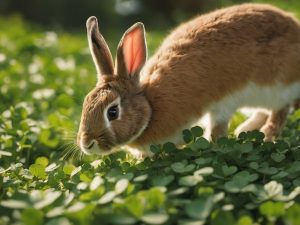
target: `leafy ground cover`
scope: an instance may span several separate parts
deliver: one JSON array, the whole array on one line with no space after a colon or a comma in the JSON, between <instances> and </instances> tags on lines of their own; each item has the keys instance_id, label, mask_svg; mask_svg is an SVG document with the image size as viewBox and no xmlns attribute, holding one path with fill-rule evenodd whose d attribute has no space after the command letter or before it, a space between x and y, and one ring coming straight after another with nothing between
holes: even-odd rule
<instances>
[{"instance_id":1,"label":"leafy ground cover","mask_svg":"<svg viewBox=\"0 0 300 225\"><path fill-rule=\"evenodd\" d=\"M186 145L178 148L171 143L167 143L161 146L153 145L150 150L155 154L153 159L138 160L124 152L119 152L112 155L98 158L82 156L76 149L73 143L79 119L82 98L94 84L96 80L95 73L87 47L84 26L80 35L61 32L44 31L40 28L24 23L18 18L2 19L0 24L0 224L54 225L135 224L197 224L228 225L274 224L299 225L300 219L300 111L293 112L281 136L276 143L264 143L262 134L258 132L243 134L237 139L231 137L219 139L217 143L210 143L201 137L203 130L198 127L183 131L182 137ZM154 31L148 33L148 42L152 51L164 35ZM244 118L238 114L232 119L231 130ZM116 35L107 37L108 42L114 47L121 32Z\"/></svg>"}]
</instances>

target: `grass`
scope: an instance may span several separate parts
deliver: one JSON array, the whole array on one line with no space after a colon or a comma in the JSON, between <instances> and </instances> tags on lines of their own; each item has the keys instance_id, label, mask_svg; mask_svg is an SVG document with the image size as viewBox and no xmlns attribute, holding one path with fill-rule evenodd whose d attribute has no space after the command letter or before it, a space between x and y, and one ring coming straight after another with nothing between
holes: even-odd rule
<instances>
[{"instance_id":1,"label":"grass","mask_svg":"<svg viewBox=\"0 0 300 225\"><path fill-rule=\"evenodd\" d=\"M60 225L75 224L82 225L105 224L209 224L213 225L234 224L241 225L262 224L275 225L279 224L300 225L300 111L293 112L282 134L276 143L264 143L260 132L252 132L241 135L238 139L230 138L222 138L216 143L210 143L201 137L203 130L198 127L183 131L182 137L187 145L178 149L173 143L167 143L161 146L151 145L151 151L155 154L154 159L138 160L124 152L98 158L81 156L73 144L80 115L82 99L96 82L95 71L88 51L85 33L80 34L46 31L28 24L17 18L0 18L0 94L1 98L0 111L0 224L51 225ZM163 38L164 33L150 30L147 37L151 54ZM244 118L238 114L232 119L231 130ZM282 7L294 9L299 5L297 1L290 1ZM117 46L117 35L108 36L110 46ZM284 1L275 1L280 5Z\"/></svg>"}]
</instances>

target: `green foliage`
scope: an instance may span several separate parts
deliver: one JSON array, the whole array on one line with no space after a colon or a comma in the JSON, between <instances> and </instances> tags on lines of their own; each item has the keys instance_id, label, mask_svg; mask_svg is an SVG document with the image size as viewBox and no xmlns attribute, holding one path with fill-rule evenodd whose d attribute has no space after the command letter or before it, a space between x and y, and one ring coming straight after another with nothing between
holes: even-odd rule
<instances>
[{"instance_id":1,"label":"green foliage","mask_svg":"<svg viewBox=\"0 0 300 225\"><path fill-rule=\"evenodd\" d=\"M139 160L124 152L118 152L111 155L97 158L85 156L73 159L63 159L63 148L67 149L66 155L80 156L68 139L63 139L67 130L75 131L78 124L82 99L97 79L87 47L85 35L73 35L51 32L43 33L38 29L23 23L16 18L8 20L0 19L0 92L1 97L0 116L0 224L51 225L66 225L71 224L82 225L105 224L209 224L213 225L232 224L242 225L263 224L273 225L282 224L300 225L300 109L292 114L281 136L275 143L263 143L263 134L256 131L241 134L238 139L230 138L221 138L214 144L201 137L204 131L198 127L184 130L182 136L186 146L176 146L170 142L160 145L152 145L151 150L154 154L152 159ZM162 35L154 32L148 35L152 52ZM245 118L242 114L236 114L229 127L231 131ZM70 136L72 143L76 137Z\"/></svg>"},{"instance_id":2,"label":"green foliage","mask_svg":"<svg viewBox=\"0 0 300 225\"><path fill-rule=\"evenodd\" d=\"M276 143L264 143L257 132L244 133L238 140L227 138L220 139L217 143L209 143L209 146L196 148L194 146L201 137L193 136L193 140L182 148L177 148L168 143L155 154L153 158L139 161L121 152L92 161L86 161L79 167L64 161L53 162L48 165L48 157L39 157L26 169L23 164L13 165L1 172L4 195L0 204L0 212L7 212L0 219L9 223L20 220L25 224L57 223L63 219L71 224L95 224L100 218L103 224L135 224L139 223L154 224L174 224L176 220L180 224L222 224L225 220L227 224L272 224L283 223L298 224L300 204L298 196L300 194L299 179L300 174L298 156L299 146L282 140L288 138L284 136ZM273 157L273 153L284 154L279 160ZM15 217L14 210L20 211L22 217ZM193 133L197 128L193 128L188 132ZM293 131L299 135L299 129ZM292 130L290 123L287 127ZM299 128L299 118L297 123Z\"/></svg>"}]
</instances>

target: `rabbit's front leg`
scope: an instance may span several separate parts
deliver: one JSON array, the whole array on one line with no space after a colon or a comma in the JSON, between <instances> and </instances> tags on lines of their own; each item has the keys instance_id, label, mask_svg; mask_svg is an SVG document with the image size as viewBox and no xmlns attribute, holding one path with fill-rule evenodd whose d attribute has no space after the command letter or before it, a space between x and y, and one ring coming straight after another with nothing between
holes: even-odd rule
<instances>
[{"instance_id":1,"label":"rabbit's front leg","mask_svg":"<svg viewBox=\"0 0 300 225\"><path fill-rule=\"evenodd\" d=\"M212 141L216 142L218 138L227 136L228 124L228 122L221 122L223 123L214 124L216 125L212 128L211 133L211 137Z\"/></svg>"},{"instance_id":2,"label":"rabbit's front leg","mask_svg":"<svg viewBox=\"0 0 300 225\"><path fill-rule=\"evenodd\" d=\"M228 130L228 122L230 118L231 115L227 115L223 112L219 111L214 111L210 113L210 135L207 137L213 141L216 141L218 138L227 136Z\"/></svg>"}]
</instances>

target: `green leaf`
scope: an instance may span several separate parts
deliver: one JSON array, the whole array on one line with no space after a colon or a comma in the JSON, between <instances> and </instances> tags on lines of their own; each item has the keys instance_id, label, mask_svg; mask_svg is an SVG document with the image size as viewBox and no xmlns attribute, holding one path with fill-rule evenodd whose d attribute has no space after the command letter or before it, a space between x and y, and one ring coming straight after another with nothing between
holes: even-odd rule
<instances>
[{"instance_id":1,"label":"green leaf","mask_svg":"<svg viewBox=\"0 0 300 225\"><path fill-rule=\"evenodd\" d=\"M169 192L168 195L173 196L174 195L175 196L183 194L187 192L188 192L189 188L185 187L182 187L178 188Z\"/></svg>"},{"instance_id":2,"label":"green leaf","mask_svg":"<svg viewBox=\"0 0 300 225\"><path fill-rule=\"evenodd\" d=\"M278 153L274 152L271 154L271 158L276 162L280 162L284 160L285 159L285 155L281 153Z\"/></svg>"},{"instance_id":3,"label":"green leaf","mask_svg":"<svg viewBox=\"0 0 300 225\"><path fill-rule=\"evenodd\" d=\"M163 145L163 150L166 152L172 152L176 150L176 145L170 142L168 142Z\"/></svg>"},{"instance_id":4,"label":"green leaf","mask_svg":"<svg viewBox=\"0 0 300 225\"><path fill-rule=\"evenodd\" d=\"M237 225L253 225L253 221L251 217L245 215L245 216L240 217L237 223Z\"/></svg>"},{"instance_id":5,"label":"green leaf","mask_svg":"<svg viewBox=\"0 0 300 225\"><path fill-rule=\"evenodd\" d=\"M52 137L51 130L47 129L45 129L41 131L39 135L39 139L41 143L51 148L53 148L57 146L59 142L58 138L56 137Z\"/></svg>"},{"instance_id":6,"label":"green leaf","mask_svg":"<svg viewBox=\"0 0 300 225\"><path fill-rule=\"evenodd\" d=\"M63 169L64 173L67 175L71 175L73 171L74 171L76 167L75 166L71 164L68 164L64 166Z\"/></svg>"},{"instance_id":7,"label":"green leaf","mask_svg":"<svg viewBox=\"0 0 300 225\"><path fill-rule=\"evenodd\" d=\"M110 217L109 221L113 224L118 225L128 225L135 224L137 223L137 219L129 215L118 214L114 214Z\"/></svg>"},{"instance_id":8,"label":"green leaf","mask_svg":"<svg viewBox=\"0 0 300 225\"><path fill-rule=\"evenodd\" d=\"M240 180L241 180L245 181L245 183L253 182L254 181L258 178L258 174L254 173L252 173L252 174L247 171L243 170L245 171L241 171L234 175L233 179Z\"/></svg>"},{"instance_id":9,"label":"green leaf","mask_svg":"<svg viewBox=\"0 0 300 225\"><path fill-rule=\"evenodd\" d=\"M84 209L86 206L87 205L81 202L77 202L75 203L69 207L65 210L65 213L77 213L83 210L84 210Z\"/></svg>"},{"instance_id":10,"label":"green leaf","mask_svg":"<svg viewBox=\"0 0 300 225\"><path fill-rule=\"evenodd\" d=\"M157 145L152 144L151 146L150 144L150 151L155 154L160 152L161 150L160 151L160 147L161 146Z\"/></svg>"},{"instance_id":11,"label":"green leaf","mask_svg":"<svg viewBox=\"0 0 300 225\"><path fill-rule=\"evenodd\" d=\"M65 207L63 206L57 206L59 207L55 207L49 210L46 215L48 218L51 218L63 215L64 213Z\"/></svg>"},{"instance_id":12,"label":"green leaf","mask_svg":"<svg viewBox=\"0 0 300 225\"><path fill-rule=\"evenodd\" d=\"M300 178L299 178L295 180L294 179L293 184L296 186L300 186ZM275 179L277 178L273 178L271 179ZM288 175L288 173L285 174Z\"/></svg>"},{"instance_id":13,"label":"green leaf","mask_svg":"<svg viewBox=\"0 0 300 225\"><path fill-rule=\"evenodd\" d=\"M59 165L56 164L56 163L52 163L46 167L45 170L47 172L51 172L55 170L61 166Z\"/></svg>"},{"instance_id":14,"label":"green leaf","mask_svg":"<svg viewBox=\"0 0 300 225\"><path fill-rule=\"evenodd\" d=\"M131 214L137 218L141 218L143 216L144 212L144 208L143 199L142 199L138 196L132 195L125 199L125 205L127 209Z\"/></svg>"},{"instance_id":15,"label":"green leaf","mask_svg":"<svg viewBox=\"0 0 300 225\"><path fill-rule=\"evenodd\" d=\"M289 224L294 224L292 225L300 224L300 205L298 204L294 204L289 208L288 208L285 215L284 216L284 217L288 223Z\"/></svg>"},{"instance_id":16,"label":"green leaf","mask_svg":"<svg viewBox=\"0 0 300 225\"><path fill-rule=\"evenodd\" d=\"M149 175L147 174L142 175L138 176L133 179L134 182L143 182L148 179Z\"/></svg>"},{"instance_id":17,"label":"green leaf","mask_svg":"<svg viewBox=\"0 0 300 225\"><path fill-rule=\"evenodd\" d=\"M191 128L191 132L194 137L201 137L203 134L203 129L201 127L197 126Z\"/></svg>"},{"instance_id":18,"label":"green leaf","mask_svg":"<svg viewBox=\"0 0 300 225\"><path fill-rule=\"evenodd\" d=\"M34 204L34 208L39 209L41 209L45 207L50 205L62 195L62 192L58 191L52 191L49 189L46 191L45 192L43 198L39 201Z\"/></svg>"},{"instance_id":19,"label":"green leaf","mask_svg":"<svg viewBox=\"0 0 300 225\"><path fill-rule=\"evenodd\" d=\"M199 176L184 176L179 179L179 185L186 186L194 186L203 180L203 177L198 175Z\"/></svg>"},{"instance_id":20,"label":"green leaf","mask_svg":"<svg viewBox=\"0 0 300 225\"><path fill-rule=\"evenodd\" d=\"M274 202L268 201L259 206L259 210L261 214L265 216L271 221L275 221L278 217L282 216L285 212L284 202Z\"/></svg>"},{"instance_id":21,"label":"green leaf","mask_svg":"<svg viewBox=\"0 0 300 225\"><path fill-rule=\"evenodd\" d=\"M7 151L0 150L0 156L12 156L12 153Z\"/></svg>"},{"instance_id":22,"label":"green leaf","mask_svg":"<svg viewBox=\"0 0 300 225\"><path fill-rule=\"evenodd\" d=\"M169 217L168 214L162 213L148 213L144 215L141 218L142 221L148 224L165 224L168 220Z\"/></svg>"},{"instance_id":23,"label":"green leaf","mask_svg":"<svg viewBox=\"0 0 300 225\"><path fill-rule=\"evenodd\" d=\"M226 182L224 185L225 190L232 193L236 193L241 191L251 182L255 181L258 177L258 175L256 174L251 174L247 171L241 171L234 175L231 181Z\"/></svg>"},{"instance_id":24,"label":"green leaf","mask_svg":"<svg viewBox=\"0 0 300 225\"><path fill-rule=\"evenodd\" d=\"M155 187L154 187L145 193L148 208L153 209L159 208L165 203L166 199L165 193L163 192L161 188Z\"/></svg>"},{"instance_id":25,"label":"green leaf","mask_svg":"<svg viewBox=\"0 0 300 225\"><path fill-rule=\"evenodd\" d=\"M185 143L189 143L193 140L193 136L190 130L185 129L185 130L182 131L183 137L183 139Z\"/></svg>"},{"instance_id":26,"label":"green leaf","mask_svg":"<svg viewBox=\"0 0 300 225\"><path fill-rule=\"evenodd\" d=\"M96 189L102 184L104 183L104 180L99 176L95 176L90 184L90 190L92 191Z\"/></svg>"},{"instance_id":27,"label":"green leaf","mask_svg":"<svg viewBox=\"0 0 300 225\"><path fill-rule=\"evenodd\" d=\"M120 194L124 192L128 186L129 185L129 181L126 179L122 179L118 181L115 186L115 190L116 194Z\"/></svg>"},{"instance_id":28,"label":"green leaf","mask_svg":"<svg viewBox=\"0 0 300 225\"><path fill-rule=\"evenodd\" d=\"M43 225L43 213L40 211L36 209L32 208L27 208L22 211L21 218L22 222L26 225Z\"/></svg>"},{"instance_id":29,"label":"green leaf","mask_svg":"<svg viewBox=\"0 0 300 225\"><path fill-rule=\"evenodd\" d=\"M30 206L30 205L27 201L14 199L10 199L8 200L4 200L0 202L0 205L7 208L18 209L20 209L25 208Z\"/></svg>"},{"instance_id":30,"label":"green leaf","mask_svg":"<svg viewBox=\"0 0 300 225\"><path fill-rule=\"evenodd\" d=\"M206 176L212 174L214 171L215 170L211 167L206 167L202 168L198 170L194 171L194 176L203 176L201 175Z\"/></svg>"},{"instance_id":31,"label":"green leaf","mask_svg":"<svg viewBox=\"0 0 300 225\"><path fill-rule=\"evenodd\" d=\"M48 166L49 162L48 158L44 157L39 157L35 160L35 164L38 164L43 166L46 167Z\"/></svg>"},{"instance_id":32,"label":"green leaf","mask_svg":"<svg viewBox=\"0 0 300 225\"><path fill-rule=\"evenodd\" d=\"M48 221L45 225L72 225L70 221L66 218L54 218L56 219L52 219Z\"/></svg>"},{"instance_id":33,"label":"green leaf","mask_svg":"<svg viewBox=\"0 0 300 225\"><path fill-rule=\"evenodd\" d=\"M78 173L83 169L81 168L83 167L79 166L77 167L74 169L73 169L71 174L69 175L72 177ZM69 171L70 171L70 170L69 169Z\"/></svg>"},{"instance_id":34,"label":"green leaf","mask_svg":"<svg viewBox=\"0 0 300 225\"><path fill-rule=\"evenodd\" d=\"M253 149L253 144L249 142L248 143L244 143L239 146L241 152L246 153L248 153L252 151Z\"/></svg>"},{"instance_id":35,"label":"green leaf","mask_svg":"<svg viewBox=\"0 0 300 225\"><path fill-rule=\"evenodd\" d=\"M96 203L101 204L106 204L110 202L115 198L116 194L114 191L110 191L106 193L98 200L98 202Z\"/></svg>"},{"instance_id":36,"label":"green leaf","mask_svg":"<svg viewBox=\"0 0 300 225\"><path fill-rule=\"evenodd\" d=\"M255 170L256 170L260 167L259 166L257 162L251 162L249 165L249 167Z\"/></svg>"},{"instance_id":37,"label":"green leaf","mask_svg":"<svg viewBox=\"0 0 300 225\"><path fill-rule=\"evenodd\" d=\"M242 188L246 186L247 185L243 182L244 183L234 180L230 181L229 181L224 184L224 187L226 191L232 193L236 193L240 191L241 191Z\"/></svg>"},{"instance_id":38,"label":"green leaf","mask_svg":"<svg viewBox=\"0 0 300 225\"><path fill-rule=\"evenodd\" d=\"M216 225L233 224L231 225L236 224L236 222L231 212L228 211L218 210L214 212L212 216L212 225Z\"/></svg>"},{"instance_id":39,"label":"green leaf","mask_svg":"<svg viewBox=\"0 0 300 225\"><path fill-rule=\"evenodd\" d=\"M195 167L195 165L193 164L189 164L188 166L186 161L181 161L183 162L176 162L172 164L171 163L171 168L172 168L174 172L181 173L189 172L193 170Z\"/></svg>"},{"instance_id":40,"label":"green leaf","mask_svg":"<svg viewBox=\"0 0 300 225\"><path fill-rule=\"evenodd\" d=\"M197 158L195 161L195 163L201 166L206 165L211 163L212 159L211 158L207 158L199 157L201 158Z\"/></svg>"},{"instance_id":41,"label":"green leaf","mask_svg":"<svg viewBox=\"0 0 300 225\"><path fill-rule=\"evenodd\" d=\"M73 106L74 104L73 100L71 96L64 94L59 95L56 99L55 102L56 103L58 108L69 108Z\"/></svg>"},{"instance_id":42,"label":"green leaf","mask_svg":"<svg viewBox=\"0 0 300 225\"><path fill-rule=\"evenodd\" d=\"M271 179L275 180L280 179L281 179L288 176L290 174L284 171L280 171L280 172L272 176L271 175Z\"/></svg>"},{"instance_id":43,"label":"green leaf","mask_svg":"<svg viewBox=\"0 0 300 225\"><path fill-rule=\"evenodd\" d=\"M201 220L189 219L180 219L178 222L179 225L203 225L205 224L205 220Z\"/></svg>"},{"instance_id":44,"label":"green leaf","mask_svg":"<svg viewBox=\"0 0 300 225\"><path fill-rule=\"evenodd\" d=\"M278 169L274 167L269 167L265 166L267 167L262 167L257 170L257 171L266 175L273 175L277 173L278 171Z\"/></svg>"},{"instance_id":45,"label":"green leaf","mask_svg":"<svg viewBox=\"0 0 300 225\"><path fill-rule=\"evenodd\" d=\"M222 169L224 176L229 176L237 172L238 168L235 166L228 166L224 165L223 164Z\"/></svg>"},{"instance_id":46,"label":"green leaf","mask_svg":"<svg viewBox=\"0 0 300 225\"><path fill-rule=\"evenodd\" d=\"M175 176L173 175L168 175L164 176L156 176L151 179L151 182L153 186L166 186L172 182L175 178Z\"/></svg>"},{"instance_id":47,"label":"green leaf","mask_svg":"<svg viewBox=\"0 0 300 225\"><path fill-rule=\"evenodd\" d=\"M197 199L186 205L185 210L188 216L194 219L198 219L205 220L210 214L214 204L211 196L207 196L205 197L201 197Z\"/></svg>"},{"instance_id":48,"label":"green leaf","mask_svg":"<svg viewBox=\"0 0 300 225\"><path fill-rule=\"evenodd\" d=\"M201 137L199 138L191 145L191 149L195 151L197 150L201 150L208 149L211 145L205 138Z\"/></svg>"},{"instance_id":49,"label":"green leaf","mask_svg":"<svg viewBox=\"0 0 300 225\"><path fill-rule=\"evenodd\" d=\"M45 166L38 164L32 164L29 168L30 173L34 176L42 179L45 179L47 174L45 172Z\"/></svg>"},{"instance_id":50,"label":"green leaf","mask_svg":"<svg viewBox=\"0 0 300 225\"><path fill-rule=\"evenodd\" d=\"M80 224L92 224L93 216L92 217L94 210L95 212L95 204L90 204L92 203L86 204L85 204L81 202L78 202L66 209L64 215L73 220L80 221Z\"/></svg>"}]
</instances>

